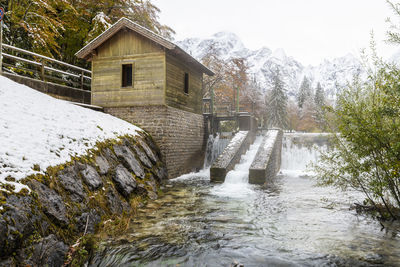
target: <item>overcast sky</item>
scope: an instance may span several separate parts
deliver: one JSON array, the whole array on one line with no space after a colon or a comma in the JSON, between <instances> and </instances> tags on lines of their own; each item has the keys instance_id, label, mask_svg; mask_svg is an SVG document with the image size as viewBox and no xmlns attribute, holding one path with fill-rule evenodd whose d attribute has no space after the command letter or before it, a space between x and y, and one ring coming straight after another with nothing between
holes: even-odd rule
<instances>
[{"instance_id":1,"label":"overcast sky","mask_svg":"<svg viewBox=\"0 0 400 267\"><path fill-rule=\"evenodd\" d=\"M323 59L343 56L349 52L358 55L361 48L369 47L371 29L373 30L378 44L378 48L381 56L388 57L400 49L400 46L387 45L383 42L388 25L385 21L388 16L400 23L393 14L385 0L152 0L154 4L161 9L160 19L162 23L172 27L176 32L175 40L180 40L190 37L207 37L219 31L230 31L236 33L242 40L246 47L254 50L265 46L271 49L283 48L289 56L292 56L304 64L319 64Z\"/></svg>"}]
</instances>

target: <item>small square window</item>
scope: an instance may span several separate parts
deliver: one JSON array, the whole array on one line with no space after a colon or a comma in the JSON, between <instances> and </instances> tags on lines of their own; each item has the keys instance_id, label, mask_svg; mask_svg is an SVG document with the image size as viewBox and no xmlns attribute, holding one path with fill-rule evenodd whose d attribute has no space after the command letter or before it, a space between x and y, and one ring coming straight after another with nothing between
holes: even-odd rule
<instances>
[{"instance_id":1,"label":"small square window","mask_svg":"<svg viewBox=\"0 0 400 267\"><path fill-rule=\"evenodd\" d=\"M132 64L123 64L122 67L122 87L128 87L132 86L132 78L133 74L132 69Z\"/></svg>"},{"instance_id":2,"label":"small square window","mask_svg":"<svg viewBox=\"0 0 400 267\"><path fill-rule=\"evenodd\" d=\"M186 73L184 75L184 93L188 94L189 92L189 75L190 74Z\"/></svg>"}]
</instances>

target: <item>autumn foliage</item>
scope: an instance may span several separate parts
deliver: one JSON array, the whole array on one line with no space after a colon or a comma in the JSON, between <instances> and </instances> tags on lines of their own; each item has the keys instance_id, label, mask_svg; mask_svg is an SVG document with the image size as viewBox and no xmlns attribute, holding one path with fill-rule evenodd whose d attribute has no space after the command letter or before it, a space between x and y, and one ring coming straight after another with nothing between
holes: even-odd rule
<instances>
[{"instance_id":1,"label":"autumn foliage","mask_svg":"<svg viewBox=\"0 0 400 267\"><path fill-rule=\"evenodd\" d=\"M4 28L4 38L5 43L9 44L71 63L85 66L88 62L80 61L73 55L85 45L122 17L126 17L147 28L167 38L171 38L174 31L166 25L162 25L158 20L158 15L160 11L150 0L108 0L104 1L88 0L30 0L6 1L2 0L0 3L5 9Z\"/></svg>"}]
</instances>

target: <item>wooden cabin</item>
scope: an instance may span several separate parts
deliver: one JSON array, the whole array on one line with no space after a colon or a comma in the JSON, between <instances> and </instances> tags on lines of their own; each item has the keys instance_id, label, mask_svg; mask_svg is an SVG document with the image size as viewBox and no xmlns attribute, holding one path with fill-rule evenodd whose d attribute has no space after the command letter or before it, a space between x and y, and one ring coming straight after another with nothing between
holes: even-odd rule
<instances>
[{"instance_id":1,"label":"wooden cabin","mask_svg":"<svg viewBox=\"0 0 400 267\"><path fill-rule=\"evenodd\" d=\"M170 178L176 177L202 166L207 136L202 113L203 79L203 74L214 75L211 71L175 44L139 25L123 17L108 29L75 54L79 57L92 62L92 69L91 104L103 107L105 112L130 122L141 127L150 133L160 148Z\"/></svg>"},{"instance_id":2,"label":"wooden cabin","mask_svg":"<svg viewBox=\"0 0 400 267\"><path fill-rule=\"evenodd\" d=\"M104 107L114 107L156 105L166 105L201 115L203 82L203 74L214 75L211 71L176 45L169 41L126 18L122 18L86 46L76 53L77 57L92 61L92 104Z\"/></svg>"}]
</instances>

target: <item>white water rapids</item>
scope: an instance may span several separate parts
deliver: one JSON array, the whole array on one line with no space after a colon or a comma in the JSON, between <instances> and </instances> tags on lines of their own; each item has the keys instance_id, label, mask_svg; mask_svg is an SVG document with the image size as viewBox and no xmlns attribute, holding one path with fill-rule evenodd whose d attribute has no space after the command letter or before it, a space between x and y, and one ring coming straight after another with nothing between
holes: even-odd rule
<instances>
[{"instance_id":1,"label":"white water rapids","mask_svg":"<svg viewBox=\"0 0 400 267\"><path fill-rule=\"evenodd\" d=\"M262 136L257 136L254 143L250 146L248 151L241 157L241 161L234 168L234 169L228 172L224 183L216 186L212 189L210 193L218 196L225 197L240 198L245 197L252 194L254 192L248 182L249 172L249 168L255 157L258 149L262 141Z\"/></svg>"},{"instance_id":2,"label":"white water rapids","mask_svg":"<svg viewBox=\"0 0 400 267\"><path fill-rule=\"evenodd\" d=\"M257 138L255 142L242 157L240 162L227 176L224 184L214 184L209 181L209 168L197 173L186 174L178 179L168 181L161 196L140 209L124 235L109 241L102 246L88 265L97 267L120 266L233 266L237 263L250 266L400 266L400 232L394 227L382 231L379 222L369 216L360 215L349 208L352 204L363 200L363 196L356 192L350 191L343 192L331 187L315 187L315 179L305 166L311 162L317 162L319 155L318 150L328 150L326 135L314 134L284 134L281 171L273 181L268 181L266 186L248 185L248 169L255 156L261 137Z\"/></svg>"},{"instance_id":3,"label":"white water rapids","mask_svg":"<svg viewBox=\"0 0 400 267\"><path fill-rule=\"evenodd\" d=\"M283 135L282 150L281 173L295 175L299 176L306 175L315 175L311 170L311 165L318 162L321 152L324 152L328 150L327 134L301 133L288 133ZM318 143L313 143L315 138L321 138Z\"/></svg>"}]
</instances>

